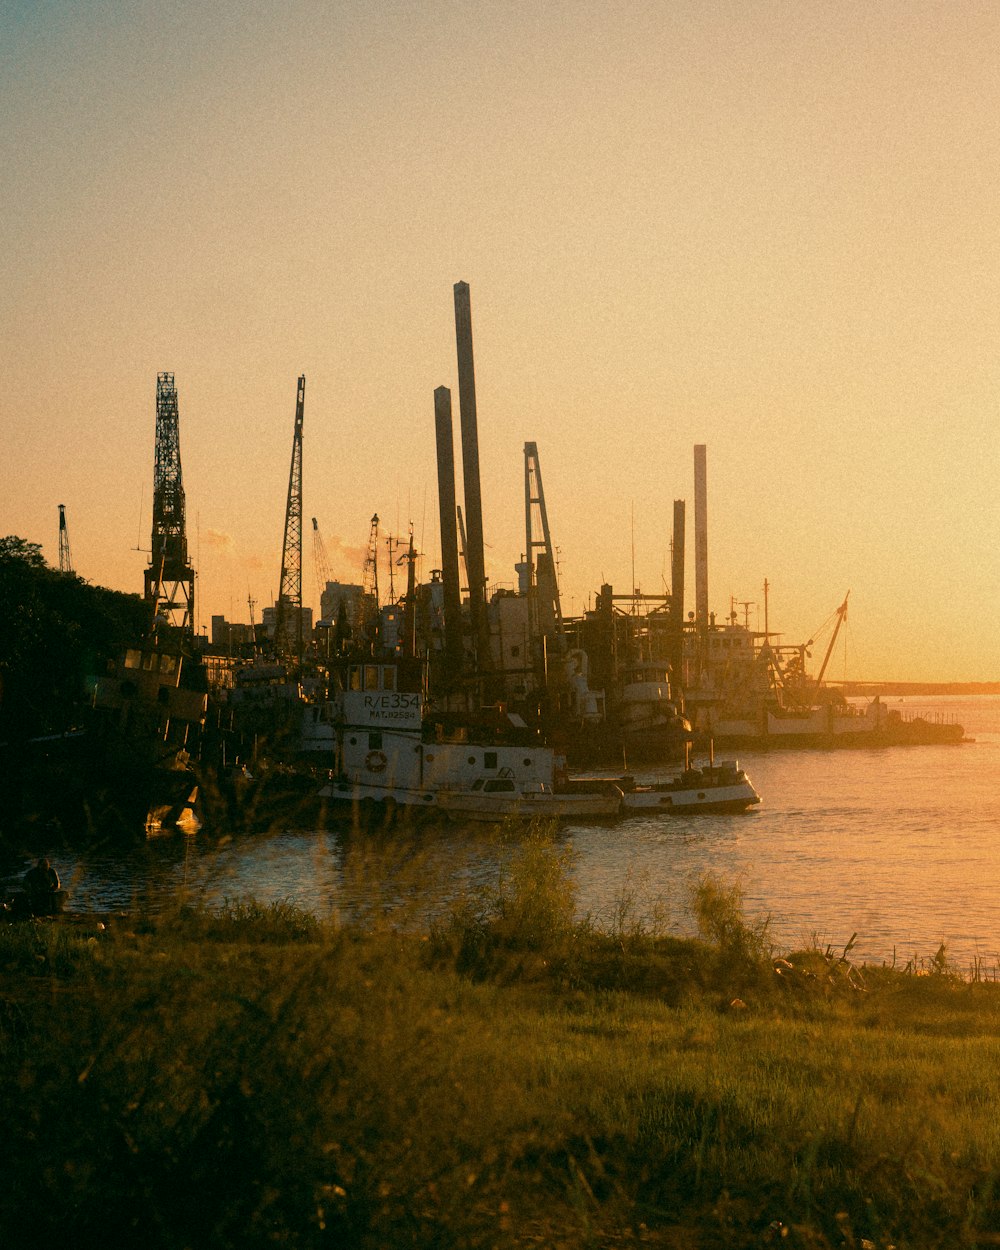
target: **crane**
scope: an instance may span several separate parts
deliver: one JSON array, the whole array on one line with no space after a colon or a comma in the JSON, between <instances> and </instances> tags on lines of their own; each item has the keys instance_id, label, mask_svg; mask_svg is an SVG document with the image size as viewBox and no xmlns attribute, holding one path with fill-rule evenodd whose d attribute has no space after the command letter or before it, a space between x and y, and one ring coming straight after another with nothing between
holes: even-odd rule
<instances>
[{"instance_id":1,"label":"crane","mask_svg":"<svg viewBox=\"0 0 1000 1250\"><path fill-rule=\"evenodd\" d=\"M302 612L302 457L305 375L298 377L296 407L286 512L279 594L276 607L274 643L279 652L288 648L294 640L294 652L297 659L301 659L303 651Z\"/></svg>"},{"instance_id":2,"label":"crane","mask_svg":"<svg viewBox=\"0 0 1000 1250\"><path fill-rule=\"evenodd\" d=\"M379 518L377 513L372 516L362 582L362 592L358 626L358 637L366 642L372 641L379 610L378 565L378 542Z\"/></svg>"},{"instance_id":3,"label":"crane","mask_svg":"<svg viewBox=\"0 0 1000 1250\"><path fill-rule=\"evenodd\" d=\"M70 550L70 546L65 514L65 505L59 503L58 507L59 513L59 570L64 573L73 574L74 572Z\"/></svg>"},{"instance_id":4,"label":"crane","mask_svg":"<svg viewBox=\"0 0 1000 1250\"><path fill-rule=\"evenodd\" d=\"M163 620L191 634L194 627L195 572L189 560L186 534L185 501L180 454L178 397L173 372L160 372L157 377L154 482L150 563L144 574L144 597L150 605L152 621Z\"/></svg>"},{"instance_id":5,"label":"crane","mask_svg":"<svg viewBox=\"0 0 1000 1250\"><path fill-rule=\"evenodd\" d=\"M328 584L331 580L329 560L323 539L318 526L317 518L312 517L314 558L320 602L322 606L322 597Z\"/></svg>"}]
</instances>

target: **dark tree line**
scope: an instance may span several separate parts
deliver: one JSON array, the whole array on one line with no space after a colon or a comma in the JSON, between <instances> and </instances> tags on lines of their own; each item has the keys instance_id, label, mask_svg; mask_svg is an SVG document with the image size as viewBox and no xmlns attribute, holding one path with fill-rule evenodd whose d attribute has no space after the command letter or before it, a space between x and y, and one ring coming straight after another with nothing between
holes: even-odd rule
<instances>
[{"instance_id":1,"label":"dark tree line","mask_svg":"<svg viewBox=\"0 0 1000 1250\"><path fill-rule=\"evenodd\" d=\"M141 597L94 586L73 574L63 573L48 566L38 545L14 536L0 537L0 745L16 746L41 735L62 733L76 725L87 703L87 680L105 671L108 661L141 639L148 622L148 609Z\"/></svg>"}]
</instances>

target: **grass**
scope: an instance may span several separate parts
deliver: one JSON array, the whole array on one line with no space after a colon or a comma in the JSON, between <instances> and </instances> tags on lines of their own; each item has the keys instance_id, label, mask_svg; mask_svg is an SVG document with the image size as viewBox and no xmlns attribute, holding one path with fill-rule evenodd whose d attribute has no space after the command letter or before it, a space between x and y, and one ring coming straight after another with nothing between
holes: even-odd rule
<instances>
[{"instance_id":1,"label":"grass","mask_svg":"<svg viewBox=\"0 0 1000 1250\"><path fill-rule=\"evenodd\" d=\"M930 976L852 967L845 954L814 949L775 959L765 921L745 918L739 889L713 878L699 884L694 901L701 936L678 940L637 919L626 897L607 927L574 921L571 865L561 846L538 834L507 834L498 880L460 897L431 932L325 924L289 905L236 900L214 915L195 910L98 929L39 922L0 929L0 1102L11 1147L0 1193L0 1239L5 1245L70 1239L75 1246L211 1247L572 1247L644 1244L675 1247L979 1247L1000 1244L1000 1212L994 1195L1000 1162L1000 988L952 976L943 959Z\"/></svg>"}]
</instances>

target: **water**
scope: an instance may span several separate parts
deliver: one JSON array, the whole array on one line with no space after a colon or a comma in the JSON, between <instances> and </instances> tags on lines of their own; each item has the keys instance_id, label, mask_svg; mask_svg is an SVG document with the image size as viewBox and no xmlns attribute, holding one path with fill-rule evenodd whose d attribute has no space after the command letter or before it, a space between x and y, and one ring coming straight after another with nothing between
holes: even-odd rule
<instances>
[{"instance_id":1,"label":"water","mask_svg":"<svg viewBox=\"0 0 1000 1250\"><path fill-rule=\"evenodd\" d=\"M839 950L857 933L853 958L879 962L928 960L944 942L950 959L964 971L977 959L992 973L1000 964L1000 695L892 701L904 712L953 716L976 741L959 746L741 754L740 759L763 798L761 807L740 816L638 816L607 825L566 826L561 835L575 848L580 911L608 921L627 899L633 915L663 917L671 932L694 932L688 904L691 885L708 871L741 883L749 916L771 914L773 938L788 950L816 941ZM293 829L220 843L204 836L157 841L127 854L53 857L78 909L106 910L144 904L155 909L182 894L214 905L241 896L290 900L322 916L363 917L376 913L425 920L458 892L496 872L497 851L487 831L446 826L426 828L413 840L363 838Z\"/></svg>"}]
</instances>

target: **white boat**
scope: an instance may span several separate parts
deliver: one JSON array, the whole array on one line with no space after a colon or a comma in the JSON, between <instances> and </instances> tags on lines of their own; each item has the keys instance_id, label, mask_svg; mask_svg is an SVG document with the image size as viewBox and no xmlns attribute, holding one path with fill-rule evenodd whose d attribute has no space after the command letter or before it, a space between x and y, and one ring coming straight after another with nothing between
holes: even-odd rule
<instances>
[{"instance_id":1,"label":"white boat","mask_svg":"<svg viewBox=\"0 0 1000 1250\"><path fill-rule=\"evenodd\" d=\"M670 781L656 784L637 785L624 789L622 803L624 813L657 811L678 814L740 812L760 803L760 796L737 761L728 761L717 764L710 764L703 768L687 768Z\"/></svg>"},{"instance_id":2,"label":"white boat","mask_svg":"<svg viewBox=\"0 0 1000 1250\"><path fill-rule=\"evenodd\" d=\"M317 795L335 808L376 815L398 809L456 814L460 810L471 819L502 819L510 808L544 812L555 815L617 814L621 794L557 794L556 779L565 769L565 759L548 746L516 741L527 732L522 723L509 716L505 732L486 742L465 728L448 731L426 716L421 693L399 689L396 665L374 663L354 666L348 675L348 689L338 692L332 717L337 744L330 778Z\"/></svg>"},{"instance_id":3,"label":"white boat","mask_svg":"<svg viewBox=\"0 0 1000 1250\"><path fill-rule=\"evenodd\" d=\"M553 818L606 818L618 816L621 810L622 793L619 787L610 787L602 791L561 793L540 782L518 785L513 776L502 771L496 776L478 778L468 790L441 790L437 797L437 806L451 817L476 821L497 821L512 817L528 819L538 816Z\"/></svg>"}]
</instances>

